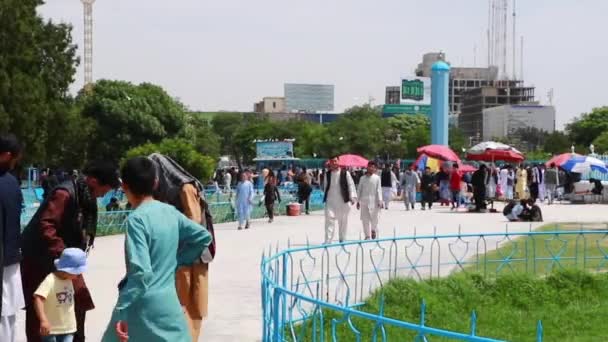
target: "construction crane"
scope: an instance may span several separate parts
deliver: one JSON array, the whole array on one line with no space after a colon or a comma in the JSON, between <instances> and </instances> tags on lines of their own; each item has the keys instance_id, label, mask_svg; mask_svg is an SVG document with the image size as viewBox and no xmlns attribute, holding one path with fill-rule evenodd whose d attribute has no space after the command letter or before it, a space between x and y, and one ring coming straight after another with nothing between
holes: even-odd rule
<instances>
[{"instance_id":1,"label":"construction crane","mask_svg":"<svg viewBox=\"0 0 608 342\"><path fill-rule=\"evenodd\" d=\"M93 83L93 4L96 0L81 0L84 10L84 86L85 90L90 90Z\"/></svg>"}]
</instances>

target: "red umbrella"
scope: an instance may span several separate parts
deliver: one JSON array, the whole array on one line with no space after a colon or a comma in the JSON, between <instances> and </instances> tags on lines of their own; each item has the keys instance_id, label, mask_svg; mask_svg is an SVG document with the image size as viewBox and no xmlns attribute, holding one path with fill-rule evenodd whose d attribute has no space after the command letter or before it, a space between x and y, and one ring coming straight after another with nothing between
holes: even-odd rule
<instances>
[{"instance_id":1,"label":"red umbrella","mask_svg":"<svg viewBox=\"0 0 608 342\"><path fill-rule=\"evenodd\" d=\"M465 173L469 173L477 171L477 168L472 165L459 163L459 171Z\"/></svg>"},{"instance_id":2,"label":"red umbrella","mask_svg":"<svg viewBox=\"0 0 608 342\"><path fill-rule=\"evenodd\" d=\"M366 159L358 155L349 154L345 154L338 157L338 165L342 167L367 167L369 161Z\"/></svg>"},{"instance_id":3,"label":"red umbrella","mask_svg":"<svg viewBox=\"0 0 608 342\"><path fill-rule=\"evenodd\" d=\"M481 161L492 162L496 161L513 162L522 162L525 158L523 155L514 151L506 150L488 150L481 154L467 154L467 160Z\"/></svg>"},{"instance_id":4,"label":"red umbrella","mask_svg":"<svg viewBox=\"0 0 608 342\"><path fill-rule=\"evenodd\" d=\"M551 164L555 164L556 166L560 166L566 162L573 157L578 156L580 156L578 154L574 153L564 153L559 155L555 156L545 163L546 167L550 167Z\"/></svg>"},{"instance_id":5,"label":"red umbrella","mask_svg":"<svg viewBox=\"0 0 608 342\"><path fill-rule=\"evenodd\" d=\"M459 163L460 159L457 154L453 151L447 146L441 145L426 145L428 146L423 146L417 149L418 154L425 154L429 157L446 161L455 161Z\"/></svg>"}]
</instances>

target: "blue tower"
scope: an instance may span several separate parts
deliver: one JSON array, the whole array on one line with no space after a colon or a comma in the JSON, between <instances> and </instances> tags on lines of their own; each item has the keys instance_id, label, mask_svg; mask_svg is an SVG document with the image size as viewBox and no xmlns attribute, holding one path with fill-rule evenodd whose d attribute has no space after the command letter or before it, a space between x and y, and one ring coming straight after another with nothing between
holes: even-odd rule
<instances>
[{"instance_id":1,"label":"blue tower","mask_svg":"<svg viewBox=\"0 0 608 342\"><path fill-rule=\"evenodd\" d=\"M431 82L432 82L431 89L431 144L448 145L448 129L449 97L449 88L450 66L446 63L442 61L438 61L432 65Z\"/></svg>"}]
</instances>

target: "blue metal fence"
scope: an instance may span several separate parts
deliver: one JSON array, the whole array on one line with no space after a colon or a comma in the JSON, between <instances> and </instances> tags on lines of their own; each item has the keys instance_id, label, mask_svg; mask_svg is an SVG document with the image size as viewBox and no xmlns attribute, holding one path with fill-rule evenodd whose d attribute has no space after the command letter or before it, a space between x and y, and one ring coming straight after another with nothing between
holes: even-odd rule
<instances>
[{"instance_id":1,"label":"blue metal fence","mask_svg":"<svg viewBox=\"0 0 608 342\"><path fill-rule=\"evenodd\" d=\"M206 194L206 198L215 223L233 222L237 220L237 215L234 204L234 195L229 192L211 192ZM97 232L99 236L123 233L125 228L124 221L130 211L105 211L101 208L98 217L98 223ZM40 199L36 195L34 189L22 189L25 205L24 211L21 217L21 224L23 228L32 218L38 208ZM281 191L281 203L276 204L275 211L281 216L286 214L288 204L297 201L297 188L283 188ZM258 219L266 217L266 211L261 194L257 194L254 198L254 204L252 212L252 219ZM317 189L312 192L310 199L310 210L319 210L323 208L323 193ZM104 201L100 201L100 206L103 208Z\"/></svg>"},{"instance_id":2,"label":"blue metal fence","mask_svg":"<svg viewBox=\"0 0 608 342\"><path fill-rule=\"evenodd\" d=\"M404 322L384 315L384 296L380 294L379 310L375 313L362 310L363 301L375 291L382 291L387 281L397 278L414 278L421 281L446 276L454 272L474 272L488 278L510 273L546 274L556 269L571 268L606 272L608 265L608 250L604 247L608 241L608 226L572 230L538 231L493 233L485 234L460 234L395 237L376 240L350 242L339 244L297 247L279 251L278 246L270 249L261 256L261 288L263 325L262 338L263 342L339 340L338 328L343 325L357 341L387 341L387 328L415 334L415 341L427 341L430 336L465 341L501 341L495 338L477 336L477 315L471 313L469 332L457 332L427 326L425 322L426 304L422 302L419 322ZM531 321L532 327L536 327L536 336L526 337L540 342L544 339L541 321ZM366 321L374 327L369 335L364 335L354 322ZM511 246L509 251L498 250L507 243ZM495 255L485 253L497 249Z\"/></svg>"}]
</instances>

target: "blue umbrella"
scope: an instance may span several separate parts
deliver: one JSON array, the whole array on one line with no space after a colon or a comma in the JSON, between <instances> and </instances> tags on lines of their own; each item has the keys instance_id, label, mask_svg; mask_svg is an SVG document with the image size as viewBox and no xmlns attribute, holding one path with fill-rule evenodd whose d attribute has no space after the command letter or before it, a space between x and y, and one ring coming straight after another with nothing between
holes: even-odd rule
<instances>
[{"instance_id":1,"label":"blue umbrella","mask_svg":"<svg viewBox=\"0 0 608 342\"><path fill-rule=\"evenodd\" d=\"M574 155L564 163L560 166L565 170L570 172L579 173L585 173L591 171L598 171L604 173L608 173L608 169L606 165L602 160L588 156Z\"/></svg>"}]
</instances>

